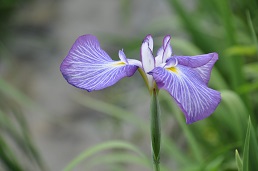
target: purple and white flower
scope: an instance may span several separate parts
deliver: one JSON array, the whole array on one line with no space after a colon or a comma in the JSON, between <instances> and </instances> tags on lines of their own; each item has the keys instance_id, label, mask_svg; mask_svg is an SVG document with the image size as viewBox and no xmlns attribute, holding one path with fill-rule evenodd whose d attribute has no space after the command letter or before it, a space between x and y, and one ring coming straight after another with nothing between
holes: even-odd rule
<instances>
[{"instance_id":1,"label":"purple and white flower","mask_svg":"<svg viewBox=\"0 0 258 171\"><path fill-rule=\"evenodd\" d=\"M140 61L134 60L128 60L121 49L118 54L121 61L116 61L112 60L106 52L100 48L100 45L96 37L92 35L83 35L78 38L73 45L68 54L62 63L60 69L66 81L76 87L90 91L103 89L107 87L111 86L117 82L122 78L127 76L128 77L132 76L140 65L141 65Z\"/></svg>"},{"instance_id":2,"label":"purple and white flower","mask_svg":"<svg viewBox=\"0 0 258 171\"><path fill-rule=\"evenodd\" d=\"M145 71L145 78L149 89L152 90L156 85L160 89L164 89L172 96L183 112L186 118L186 122L189 124L207 117L213 113L220 102L221 96L218 91L211 89L207 86L210 78L211 70L214 64L218 59L217 53L212 53L194 56L175 56L170 45L171 37L168 35L164 37L162 46L158 49L156 58L153 55L153 40L151 35L147 35L143 41L141 48L141 61L131 59L127 59L123 51L121 49L118 54L120 61L113 61L106 52L100 48L100 45L96 37L92 35L85 35L78 38L72 47L67 56L62 63L60 69L67 82L77 87L88 91L99 90L111 86L124 77L129 77L133 75L137 69Z\"/></svg>"}]
</instances>

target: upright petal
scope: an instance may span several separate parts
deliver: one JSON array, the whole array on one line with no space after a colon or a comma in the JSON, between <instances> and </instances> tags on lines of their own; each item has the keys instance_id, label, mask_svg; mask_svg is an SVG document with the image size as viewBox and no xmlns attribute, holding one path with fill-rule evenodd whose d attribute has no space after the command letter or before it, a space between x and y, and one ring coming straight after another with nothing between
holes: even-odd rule
<instances>
[{"instance_id":1,"label":"upright petal","mask_svg":"<svg viewBox=\"0 0 258 171\"><path fill-rule=\"evenodd\" d=\"M163 57L162 61L165 62L166 62L167 59L172 56L172 48L170 44L171 37L172 36L168 35L164 37L163 42L163 46L164 52L163 53Z\"/></svg>"},{"instance_id":2,"label":"upright petal","mask_svg":"<svg viewBox=\"0 0 258 171\"><path fill-rule=\"evenodd\" d=\"M123 50L119 50L119 53L118 54L121 61L127 64L128 64L128 61L125 54L124 54Z\"/></svg>"},{"instance_id":3,"label":"upright petal","mask_svg":"<svg viewBox=\"0 0 258 171\"><path fill-rule=\"evenodd\" d=\"M169 35L168 35L164 37L162 46L158 49L156 59L155 57L156 62L156 66L160 66L159 65L166 62L166 60L172 56L172 47L170 45L171 36Z\"/></svg>"},{"instance_id":4,"label":"upright petal","mask_svg":"<svg viewBox=\"0 0 258 171\"><path fill-rule=\"evenodd\" d=\"M121 61L113 61L105 51L100 48L100 45L96 37L92 35L83 35L76 40L68 54L61 64L60 69L64 77L68 82L76 87L90 91L103 89L110 86L114 84L124 77L129 77L134 74L138 67L134 65L127 64L125 55L121 50L119 54Z\"/></svg>"},{"instance_id":5,"label":"upright petal","mask_svg":"<svg viewBox=\"0 0 258 171\"><path fill-rule=\"evenodd\" d=\"M148 46L153 53L153 39L151 35L150 34L148 35L144 38L143 42L147 42L148 44Z\"/></svg>"},{"instance_id":6,"label":"upright petal","mask_svg":"<svg viewBox=\"0 0 258 171\"><path fill-rule=\"evenodd\" d=\"M142 66L145 73L146 73L152 70L155 66L155 61L153 56L152 53L151 48L150 50L148 42L144 41L142 44L141 49L141 56ZM153 78L152 76L147 74L148 81L148 85L151 86L153 85Z\"/></svg>"},{"instance_id":7,"label":"upright petal","mask_svg":"<svg viewBox=\"0 0 258 171\"><path fill-rule=\"evenodd\" d=\"M189 67L193 68L196 72L198 72L201 77L206 84L207 85L210 79L210 76L212 68L215 63L218 59L218 54L216 53L208 53L210 54L206 54L194 56L175 56L175 57L178 61L179 64Z\"/></svg>"},{"instance_id":8,"label":"upright petal","mask_svg":"<svg viewBox=\"0 0 258 171\"><path fill-rule=\"evenodd\" d=\"M153 75L154 79L156 82L159 88L162 88L169 92L170 94L175 100L179 106L182 110L186 118L186 123L190 124L196 121L201 120L207 117L212 114L218 105L221 99L220 93L212 89L208 88L197 71L191 68L179 64L175 67L167 68L157 67L148 73Z\"/></svg>"}]
</instances>

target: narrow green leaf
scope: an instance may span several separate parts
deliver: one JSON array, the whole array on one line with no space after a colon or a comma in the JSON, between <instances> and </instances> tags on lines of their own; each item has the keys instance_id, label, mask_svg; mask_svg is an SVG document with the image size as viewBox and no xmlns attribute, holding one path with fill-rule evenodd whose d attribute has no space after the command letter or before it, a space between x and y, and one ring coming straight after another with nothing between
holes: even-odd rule
<instances>
[{"instance_id":1,"label":"narrow green leaf","mask_svg":"<svg viewBox=\"0 0 258 171\"><path fill-rule=\"evenodd\" d=\"M198 55L203 53L196 45L192 43L188 40L185 39L185 40L181 38L173 37L173 52L174 50L178 51L177 50L183 53L185 54L183 55Z\"/></svg>"},{"instance_id":2,"label":"narrow green leaf","mask_svg":"<svg viewBox=\"0 0 258 171\"><path fill-rule=\"evenodd\" d=\"M243 163L241 158L239 154L237 148L235 151L235 158L238 170L238 171L242 171L243 167Z\"/></svg>"},{"instance_id":3,"label":"narrow green leaf","mask_svg":"<svg viewBox=\"0 0 258 171\"><path fill-rule=\"evenodd\" d=\"M8 144L5 140L4 138L0 133L0 160L4 167L9 171L23 171L25 170L21 164L20 163L18 159L13 152Z\"/></svg>"},{"instance_id":4,"label":"narrow green leaf","mask_svg":"<svg viewBox=\"0 0 258 171\"><path fill-rule=\"evenodd\" d=\"M242 56L252 56L256 54L257 53L257 49L255 45L235 45L237 46L232 46L226 49L222 55L223 56L229 57L232 56L237 56L235 57Z\"/></svg>"},{"instance_id":5,"label":"narrow green leaf","mask_svg":"<svg viewBox=\"0 0 258 171\"><path fill-rule=\"evenodd\" d=\"M246 94L252 92L254 92L258 90L258 80L257 82L244 84L239 87L236 91L240 94Z\"/></svg>"},{"instance_id":6,"label":"narrow green leaf","mask_svg":"<svg viewBox=\"0 0 258 171\"><path fill-rule=\"evenodd\" d=\"M30 162L32 161L36 163L41 170L47 170L47 168L42 159L29 134L27 126L23 125L26 124L27 124L25 120L21 121L25 123L20 123L22 117L18 117L21 119L17 119L17 123L26 127L24 128L23 126L17 127L15 127L16 123L15 125L9 117L6 116L9 116L0 109L0 128L6 131L6 132L19 148L23 152L24 156L28 157L29 160L30 158ZM22 115L17 113L16 113L16 115Z\"/></svg>"},{"instance_id":7,"label":"narrow green leaf","mask_svg":"<svg viewBox=\"0 0 258 171\"><path fill-rule=\"evenodd\" d=\"M108 153L108 154L95 157L87 162L85 165L86 165L86 170L92 170L92 167L102 164L110 164L108 165L115 163L130 163L139 165L145 167L143 168L151 169L152 165L149 161L144 158L132 154L128 154L119 152L112 152L112 154Z\"/></svg>"},{"instance_id":8,"label":"narrow green leaf","mask_svg":"<svg viewBox=\"0 0 258 171\"><path fill-rule=\"evenodd\" d=\"M193 42L199 47L206 53L210 52L211 50L214 51L213 46L211 43L211 42L207 37L207 35L203 34L203 32L201 28L199 26L201 25L197 19L198 18L194 18L190 13L179 0L167 0L170 7L174 9L174 10L180 18L184 26L184 27L188 32L192 38Z\"/></svg>"},{"instance_id":9,"label":"narrow green leaf","mask_svg":"<svg viewBox=\"0 0 258 171\"><path fill-rule=\"evenodd\" d=\"M15 88L15 87L4 80L0 78L0 91L6 95L6 96L10 97L23 106L29 107L36 106L38 106L35 103L24 94Z\"/></svg>"},{"instance_id":10,"label":"narrow green leaf","mask_svg":"<svg viewBox=\"0 0 258 171\"><path fill-rule=\"evenodd\" d=\"M145 132L149 131L149 127L148 126L141 118L137 117L137 115L125 109L115 105L95 99L91 97L81 94L80 95L79 93L72 97L75 101L84 106L90 109L92 109L103 113L110 116L132 124L138 127L141 131ZM166 153L177 162L184 165L192 162L192 160L178 148L174 141L171 139L166 135L164 135L163 138L163 149L165 153Z\"/></svg>"},{"instance_id":11,"label":"narrow green leaf","mask_svg":"<svg viewBox=\"0 0 258 171\"><path fill-rule=\"evenodd\" d=\"M230 8L229 1L223 0L214 0L213 2L215 3L218 8L219 11L221 16L220 19L221 19L224 26L225 32L225 41L228 41L228 45L232 45L236 43L236 34L235 36L236 31L234 25L234 21L232 13L232 10Z\"/></svg>"},{"instance_id":12,"label":"narrow green leaf","mask_svg":"<svg viewBox=\"0 0 258 171\"><path fill-rule=\"evenodd\" d=\"M218 67L213 67L211 75L211 78L209 84L210 86L218 90L228 89L229 88L228 85L225 80L222 76L218 69L216 68Z\"/></svg>"},{"instance_id":13,"label":"narrow green leaf","mask_svg":"<svg viewBox=\"0 0 258 171\"><path fill-rule=\"evenodd\" d=\"M224 160L224 156L220 156L214 159L209 163L207 165L205 168L205 171L216 171L220 169L221 165Z\"/></svg>"},{"instance_id":14,"label":"narrow green leaf","mask_svg":"<svg viewBox=\"0 0 258 171\"><path fill-rule=\"evenodd\" d=\"M110 103L95 99L78 93L79 94L75 94L72 98L78 103L84 106L89 108L103 113L108 115L119 119L128 122L133 123L140 127L140 129L143 125L141 120L135 116L136 115L118 106L111 104Z\"/></svg>"},{"instance_id":15,"label":"narrow green leaf","mask_svg":"<svg viewBox=\"0 0 258 171\"><path fill-rule=\"evenodd\" d=\"M257 138L257 134L255 130L251 121L250 122L250 134L249 151L250 151L249 156L249 170L258 170L258 164L257 166L258 160L258 149Z\"/></svg>"},{"instance_id":16,"label":"narrow green leaf","mask_svg":"<svg viewBox=\"0 0 258 171\"><path fill-rule=\"evenodd\" d=\"M250 141L250 137L251 123L250 117L249 116L248 124L247 128L245 141L244 145L243 156L243 171L249 171L249 154L250 150L249 152Z\"/></svg>"},{"instance_id":17,"label":"narrow green leaf","mask_svg":"<svg viewBox=\"0 0 258 171\"><path fill-rule=\"evenodd\" d=\"M256 50L257 55L258 53L258 42L257 38L253 24L250 13L251 12L247 11L247 17L248 25L250 29L253 41L255 44Z\"/></svg>"},{"instance_id":18,"label":"narrow green leaf","mask_svg":"<svg viewBox=\"0 0 258 171\"><path fill-rule=\"evenodd\" d=\"M258 71L258 62L253 62L251 63L245 64L244 66L244 70L246 77L252 78L256 78L257 80L258 76L258 73L257 75Z\"/></svg>"},{"instance_id":19,"label":"narrow green leaf","mask_svg":"<svg viewBox=\"0 0 258 171\"><path fill-rule=\"evenodd\" d=\"M124 149L129 150L134 152L140 156L144 158L146 158L146 156L142 153L134 146L126 142L120 141L108 141L110 142L105 142L97 145L85 150L85 151L80 154L65 167L63 171L70 171L75 168L78 164L82 162L82 161L87 159L93 155L103 151L105 150L114 149Z\"/></svg>"},{"instance_id":20,"label":"narrow green leaf","mask_svg":"<svg viewBox=\"0 0 258 171\"><path fill-rule=\"evenodd\" d=\"M245 131L247 123L246 124L247 117L248 119L249 114L243 101L236 92L228 90L225 90L221 91L222 100L216 111L215 115L212 116L217 119L216 120L216 125L214 125L219 127L217 128L226 128L231 137L234 141L242 141L245 135Z\"/></svg>"},{"instance_id":21,"label":"narrow green leaf","mask_svg":"<svg viewBox=\"0 0 258 171\"><path fill-rule=\"evenodd\" d=\"M101 165L105 164L104 165L108 164L108 165L116 163L123 163L127 164L129 163L136 164L145 168L149 169L152 167L152 163L147 160L147 158L140 157L132 154L127 154L119 152L112 152L112 154L108 154L94 157L93 159L88 161L85 165L86 165L85 169L88 170L93 170L92 167L102 164ZM161 170L164 171L170 171L172 170L168 168L161 164L160 163Z\"/></svg>"},{"instance_id":22,"label":"narrow green leaf","mask_svg":"<svg viewBox=\"0 0 258 171\"><path fill-rule=\"evenodd\" d=\"M258 151L257 138L257 134L256 134L254 129L252 125L252 123L250 117L249 117L247 129L245 141L244 145L243 158L243 171L253 171L258 169L258 165L257 164L258 160L258 156L257 151Z\"/></svg>"}]
</instances>

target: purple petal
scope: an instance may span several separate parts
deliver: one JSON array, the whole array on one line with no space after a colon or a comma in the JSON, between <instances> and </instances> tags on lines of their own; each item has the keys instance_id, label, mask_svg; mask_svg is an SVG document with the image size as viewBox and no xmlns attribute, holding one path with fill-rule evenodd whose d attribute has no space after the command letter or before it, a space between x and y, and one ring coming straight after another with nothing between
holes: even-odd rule
<instances>
[{"instance_id":1,"label":"purple petal","mask_svg":"<svg viewBox=\"0 0 258 171\"><path fill-rule=\"evenodd\" d=\"M157 56L163 56L163 52L164 52L163 46L162 46L158 49L157 54Z\"/></svg>"},{"instance_id":2,"label":"purple petal","mask_svg":"<svg viewBox=\"0 0 258 171\"><path fill-rule=\"evenodd\" d=\"M141 55L142 67L145 73L149 72L150 71L155 67L155 63L154 56L153 58L152 52L148 45L148 42L143 42L141 48ZM148 84L150 86L154 85L153 84L153 78L152 76L147 74Z\"/></svg>"},{"instance_id":3,"label":"purple petal","mask_svg":"<svg viewBox=\"0 0 258 171\"><path fill-rule=\"evenodd\" d=\"M170 94L175 100L185 115L187 124L190 124L196 121L201 120L207 117L212 114L218 105L221 99L220 93L219 92L209 88L206 86L198 72L191 68L182 65L178 65L175 67L167 68L157 67L148 73L153 75L154 79L156 82L159 88L162 88L169 92Z\"/></svg>"},{"instance_id":4,"label":"purple petal","mask_svg":"<svg viewBox=\"0 0 258 171\"><path fill-rule=\"evenodd\" d=\"M174 57L178 60L178 64L180 64L189 67L193 68L201 77L206 84L207 85L210 79L210 76L212 68L214 64L218 59L218 54L216 53L208 53L210 54L206 54L194 56L176 56Z\"/></svg>"},{"instance_id":5,"label":"purple petal","mask_svg":"<svg viewBox=\"0 0 258 171\"><path fill-rule=\"evenodd\" d=\"M172 56L172 47L170 45L171 36L169 35L168 35L164 37L163 42L163 50L164 48L163 56L163 60L161 61L165 62L168 58Z\"/></svg>"},{"instance_id":6,"label":"purple petal","mask_svg":"<svg viewBox=\"0 0 258 171\"><path fill-rule=\"evenodd\" d=\"M157 60L161 61L160 60L159 58L161 57L162 59L163 60L159 63L163 63L167 61L166 60L172 56L172 47L170 45L171 36L169 35L168 35L164 37L163 41L163 45L158 49L157 54L157 58L156 56Z\"/></svg>"},{"instance_id":7,"label":"purple petal","mask_svg":"<svg viewBox=\"0 0 258 171\"><path fill-rule=\"evenodd\" d=\"M124 54L123 50L119 50L119 53L118 54L121 61L127 64L128 64L128 61L125 54Z\"/></svg>"},{"instance_id":8,"label":"purple petal","mask_svg":"<svg viewBox=\"0 0 258 171\"><path fill-rule=\"evenodd\" d=\"M147 42L143 42L141 48L141 56L142 66L144 70L146 73L150 71L154 68L155 64L155 61L153 56L152 53L151 49L148 47L148 43Z\"/></svg>"},{"instance_id":9,"label":"purple petal","mask_svg":"<svg viewBox=\"0 0 258 171\"><path fill-rule=\"evenodd\" d=\"M150 34L148 35L144 38L143 42L147 42L148 44L148 46L153 53L153 39L151 35Z\"/></svg>"},{"instance_id":10,"label":"purple petal","mask_svg":"<svg viewBox=\"0 0 258 171\"><path fill-rule=\"evenodd\" d=\"M134 65L127 64L123 61L114 61L109 57L107 53L100 48L100 45L96 37L92 35L85 35L81 36L76 40L68 54L61 64L60 69L64 77L68 82L76 87L90 91L103 89L110 86L114 84L124 77L128 76L129 77L134 74L138 67ZM122 59L126 59L125 55L120 53L122 55Z\"/></svg>"}]
</instances>

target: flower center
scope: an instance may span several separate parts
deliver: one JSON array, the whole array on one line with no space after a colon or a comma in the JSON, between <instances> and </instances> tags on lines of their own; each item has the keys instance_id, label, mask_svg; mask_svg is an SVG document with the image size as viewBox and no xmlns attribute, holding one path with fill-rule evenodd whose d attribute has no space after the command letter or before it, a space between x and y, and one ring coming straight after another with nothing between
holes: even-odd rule
<instances>
[{"instance_id":1,"label":"flower center","mask_svg":"<svg viewBox=\"0 0 258 171\"><path fill-rule=\"evenodd\" d=\"M122 66L126 64L125 62L120 61L113 64L115 66Z\"/></svg>"},{"instance_id":2,"label":"flower center","mask_svg":"<svg viewBox=\"0 0 258 171\"><path fill-rule=\"evenodd\" d=\"M169 67L171 68L166 68L166 69L175 73L179 73L178 72L176 67Z\"/></svg>"}]
</instances>

